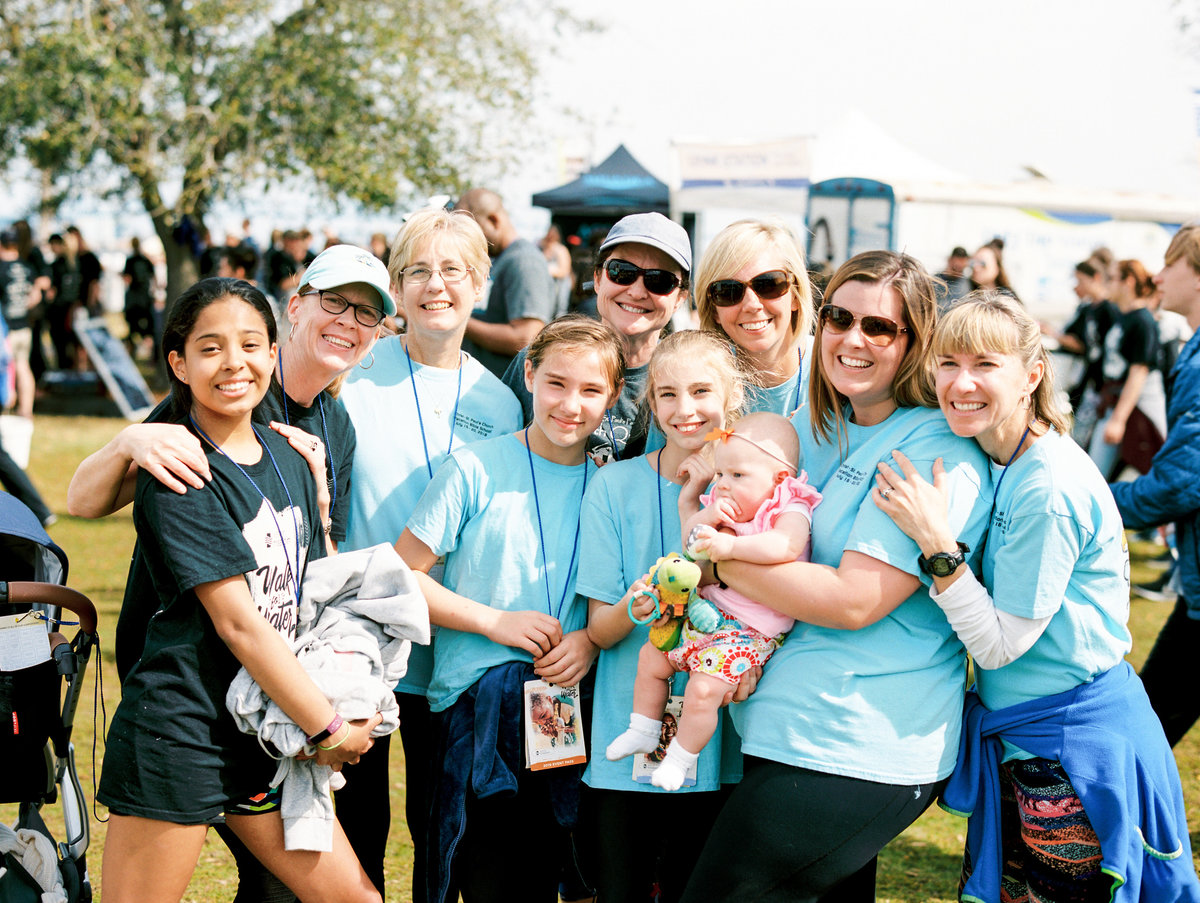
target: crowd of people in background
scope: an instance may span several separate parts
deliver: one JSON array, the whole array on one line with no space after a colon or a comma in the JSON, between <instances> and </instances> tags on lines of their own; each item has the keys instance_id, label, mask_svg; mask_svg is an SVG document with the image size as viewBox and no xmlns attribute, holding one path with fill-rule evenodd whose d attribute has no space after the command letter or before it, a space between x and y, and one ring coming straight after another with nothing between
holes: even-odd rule
<instances>
[{"instance_id":1,"label":"crowd of people in background","mask_svg":"<svg viewBox=\"0 0 1200 903\"><path fill-rule=\"evenodd\" d=\"M1179 230L1161 267L1098 248L1074 267L1077 308L1065 323L1038 322L1018 296L1006 271L1004 239L953 248L937 277L906 253L867 250L834 267L810 266L798 235L779 221L745 219L724 227L695 262L688 232L660 213L632 213L603 230L525 239L496 192L479 187L356 245L303 229L277 230L260 246L247 219L219 244L189 223L176 232L192 252L199 279L167 313L162 266L135 237L122 271L127 348L168 372L169 398L79 465L67 495L70 514L100 518L132 502L138 535L116 639L123 689L99 788L111 815L102 880L112 901L181 898L206 824L217 823L239 866L239 899L382 899L389 822L388 732L398 727L405 754L406 819L414 844L414 900L872 900L878 854L935 800L970 817L960 893L972 899L1106 900L1121 887L1135 899L1200 900L1172 747L1200 713L1175 692L1200 641L1196 471L1200 409L1200 226ZM345 553L383 547L425 597L433 641L413 648L393 700L369 717L343 717L280 653L297 625L279 613L300 601L305 571ZM0 232L0 286L14 389L5 406L30 419L43 373L88 367L72 325L78 311L101 316L101 262L74 226L49 237L45 255L23 221ZM320 850L285 849L271 759L231 729L222 694L240 665L280 694L279 707L303 730L301 758L341 769L332 844ZM1123 660L1130 647L1127 527L1161 544L1168 569L1156 591L1179 599L1140 680ZM643 652L668 622L656 573L675 553L691 562L717 620L683 623L689 658ZM569 745L581 718L590 761L530 771L531 730ZM49 525L55 517L0 445L0 480ZM803 479L812 502L786 507L786 532L754 516ZM578 697L555 697L545 724L526 718L531 681L544 693L578 686ZM278 582L246 595L241 574L278 572ZM195 517L207 548L229 550L206 563L196 554ZM761 423L782 424L792 439L766 441Z\"/></svg>"}]
</instances>

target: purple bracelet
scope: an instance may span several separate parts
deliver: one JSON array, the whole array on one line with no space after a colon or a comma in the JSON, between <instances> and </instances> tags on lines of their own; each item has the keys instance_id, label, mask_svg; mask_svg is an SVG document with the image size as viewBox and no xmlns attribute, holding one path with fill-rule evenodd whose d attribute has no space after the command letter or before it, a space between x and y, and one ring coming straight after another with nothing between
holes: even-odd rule
<instances>
[{"instance_id":1,"label":"purple bracelet","mask_svg":"<svg viewBox=\"0 0 1200 903\"><path fill-rule=\"evenodd\" d=\"M335 714L333 719L326 728L314 735L306 738L309 745L315 746L327 739L338 731L343 726L344 722L342 718L339 714Z\"/></svg>"}]
</instances>

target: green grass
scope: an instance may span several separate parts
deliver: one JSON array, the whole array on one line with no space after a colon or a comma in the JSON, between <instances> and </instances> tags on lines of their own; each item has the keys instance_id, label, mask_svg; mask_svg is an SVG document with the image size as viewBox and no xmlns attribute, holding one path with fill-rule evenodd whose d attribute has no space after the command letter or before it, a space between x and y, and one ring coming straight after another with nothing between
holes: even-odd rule
<instances>
[{"instance_id":1,"label":"green grass","mask_svg":"<svg viewBox=\"0 0 1200 903\"><path fill-rule=\"evenodd\" d=\"M125 425L116 418L38 416L29 473L60 520L49 532L71 557L70 585L92 598L100 615L104 696L110 715L120 697L112 656L112 639L133 541L133 529L128 510L101 521L90 522L64 516L67 485L77 464ZM881 903L935 903L954 900L966 822L934 807L882 853L879 871L878 898ZM387 852L388 900L409 901L412 849L403 816L404 774L402 751L398 742L392 744L391 792L392 829ZM237 883L232 860L213 833L204 849L186 899L208 903L232 900ZM93 659L74 732L79 771L88 801L94 799L92 754L93 727L91 683L97 673ZM1190 823L1195 831L1200 825L1200 731L1193 731L1176 748ZM1140 667L1171 607L1134 598L1129 620L1135 641L1130 660ZM89 861L94 886L100 887L105 825L93 821ZM1151 547L1133 543L1133 581L1147 580L1155 574L1143 563ZM11 806L0 806L0 820L11 822L15 816ZM1193 858L1200 843L1200 833L1192 837ZM103 756L102 746L97 750L97 768Z\"/></svg>"}]
</instances>

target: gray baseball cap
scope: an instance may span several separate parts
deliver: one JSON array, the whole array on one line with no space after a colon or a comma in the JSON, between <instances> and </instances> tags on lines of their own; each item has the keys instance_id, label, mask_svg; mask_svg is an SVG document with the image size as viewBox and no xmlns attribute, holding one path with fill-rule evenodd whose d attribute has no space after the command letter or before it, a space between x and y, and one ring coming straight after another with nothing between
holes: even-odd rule
<instances>
[{"instance_id":1,"label":"gray baseball cap","mask_svg":"<svg viewBox=\"0 0 1200 903\"><path fill-rule=\"evenodd\" d=\"M629 215L618 221L610 230L599 249L601 255L608 249L618 244L633 243L651 246L665 253L681 267L685 274L690 274L692 260L690 239L682 226L656 211Z\"/></svg>"}]
</instances>

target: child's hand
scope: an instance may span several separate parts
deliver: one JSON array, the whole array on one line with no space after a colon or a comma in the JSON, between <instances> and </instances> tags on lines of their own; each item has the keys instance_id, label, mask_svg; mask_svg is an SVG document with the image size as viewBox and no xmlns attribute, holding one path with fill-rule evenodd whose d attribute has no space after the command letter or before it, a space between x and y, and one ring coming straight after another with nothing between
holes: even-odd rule
<instances>
[{"instance_id":1,"label":"child's hand","mask_svg":"<svg viewBox=\"0 0 1200 903\"><path fill-rule=\"evenodd\" d=\"M733 558L735 536L720 532L710 527L701 527L692 546L697 552L705 553L709 560L716 562L724 561Z\"/></svg>"},{"instance_id":2,"label":"child's hand","mask_svg":"<svg viewBox=\"0 0 1200 903\"><path fill-rule=\"evenodd\" d=\"M587 673L598 654L598 649L587 637L586 630L576 630L565 635L560 642L544 656L536 657L533 662L535 673L550 684L561 686L570 686L579 682Z\"/></svg>"},{"instance_id":3,"label":"child's hand","mask_svg":"<svg viewBox=\"0 0 1200 903\"><path fill-rule=\"evenodd\" d=\"M338 743L335 749L324 749L318 744L315 758L318 765L329 765L340 771L341 765L357 763L361 755L368 751L374 743L371 733L382 722L382 715L377 713L368 719L360 719L345 722L349 727L349 732L343 741L339 743L340 737L327 739L321 743L327 744Z\"/></svg>"},{"instance_id":4,"label":"child's hand","mask_svg":"<svg viewBox=\"0 0 1200 903\"><path fill-rule=\"evenodd\" d=\"M522 649L532 655L535 659L547 653L562 640L562 628L560 622L549 615L534 611L495 611L493 623L485 633L488 639L500 644Z\"/></svg>"},{"instance_id":5,"label":"child's hand","mask_svg":"<svg viewBox=\"0 0 1200 903\"><path fill-rule=\"evenodd\" d=\"M677 469L676 476L684 481L683 493L694 494L697 498L712 481L714 466L699 452L694 452L683 461Z\"/></svg>"},{"instance_id":6,"label":"child's hand","mask_svg":"<svg viewBox=\"0 0 1200 903\"><path fill-rule=\"evenodd\" d=\"M660 605L656 590L646 579L642 578L635 582L630 588L628 596L637 596L631 601L630 610L639 623L658 611ZM639 593L646 593L643 595L636 595Z\"/></svg>"}]
</instances>

